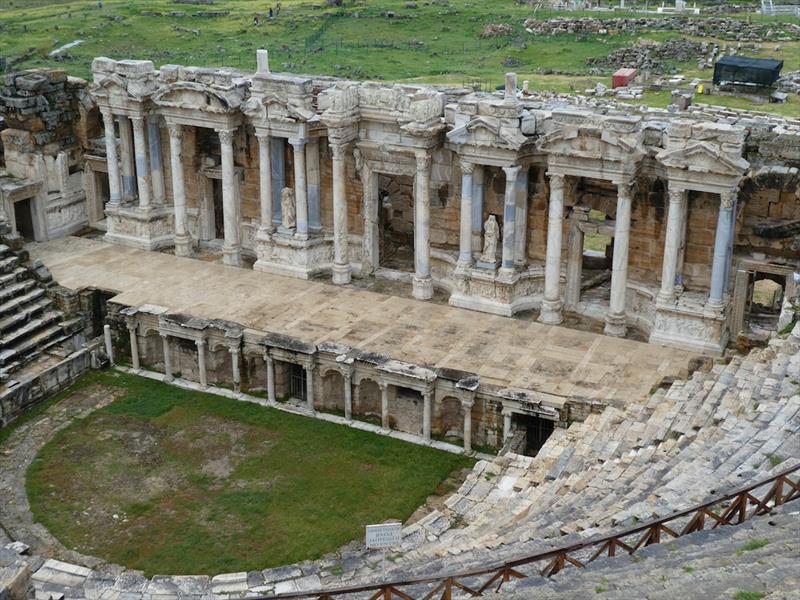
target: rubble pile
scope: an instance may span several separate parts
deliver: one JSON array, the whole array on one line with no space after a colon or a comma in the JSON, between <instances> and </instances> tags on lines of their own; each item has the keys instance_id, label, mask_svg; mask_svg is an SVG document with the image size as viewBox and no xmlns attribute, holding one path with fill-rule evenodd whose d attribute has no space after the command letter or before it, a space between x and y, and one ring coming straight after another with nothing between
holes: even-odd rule
<instances>
[{"instance_id":1,"label":"rubble pile","mask_svg":"<svg viewBox=\"0 0 800 600\"><path fill-rule=\"evenodd\" d=\"M640 33L646 31L679 31L687 36L712 37L742 41L767 42L800 40L800 26L787 22L749 23L743 20L720 17L713 17L702 19L679 16L662 18L624 18L602 19L587 17L558 17L546 20L529 19L524 22L525 29L530 33L536 35L581 34L595 34L599 35Z\"/></svg>"},{"instance_id":2,"label":"rubble pile","mask_svg":"<svg viewBox=\"0 0 800 600\"><path fill-rule=\"evenodd\" d=\"M667 40L663 43L641 40L629 47L617 50L608 55L588 59L587 62L590 66L602 69L633 68L649 71L653 73L660 74L667 72L672 64L693 61L704 55L706 51L703 44L689 40L676 38Z\"/></svg>"},{"instance_id":3,"label":"rubble pile","mask_svg":"<svg viewBox=\"0 0 800 600\"><path fill-rule=\"evenodd\" d=\"M514 33L513 25L501 23L499 24L487 24L485 25L481 34L481 38L503 37L511 35Z\"/></svg>"},{"instance_id":4,"label":"rubble pile","mask_svg":"<svg viewBox=\"0 0 800 600\"><path fill-rule=\"evenodd\" d=\"M784 74L777 82L777 89L782 92L790 94L800 94L800 70Z\"/></svg>"}]
</instances>

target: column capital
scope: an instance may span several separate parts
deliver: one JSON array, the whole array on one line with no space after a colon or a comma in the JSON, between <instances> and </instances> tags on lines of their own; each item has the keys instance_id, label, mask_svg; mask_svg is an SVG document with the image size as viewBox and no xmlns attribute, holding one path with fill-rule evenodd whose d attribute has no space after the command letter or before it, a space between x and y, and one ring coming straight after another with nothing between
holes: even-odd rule
<instances>
[{"instance_id":1,"label":"column capital","mask_svg":"<svg viewBox=\"0 0 800 600\"><path fill-rule=\"evenodd\" d=\"M260 143L267 143L269 142L271 137L272 137L269 132L262 131L256 130L254 135Z\"/></svg>"},{"instance_id":2,"label":"column capital","mask_svg":"<svg viewBox=\"0 0 800 600\"><path fill-rule=\"evenodd\" d=\"M555 173L548 171L547 176L548 174L549 180L549 185L551 190L555 189L563 191L565 186L565 175L561 173Z\"/></svg>"},{"instance_id":3,"label":"column capital","mask_svg":"<svg viewBox=\"0 0 800 600\"><path fill-rule=\"evenodd\" d=\"M235 133L236 129L217 129L215 130L218 134L221 143L226 145L230 145L233 141L233 137Z\"/></svg>"},{"instance_id":4,"label":"column capital","mask_svg":"<svg viewBox=\"0 0 800 600\"><path fill-rule=\"evenodd\" d=\"M333 160L342 160L346 158L349 146L349 143L334 143L329 145L332 153Z\"/></svg>"},{"instance_id":5,"label":"column capital","mask_svg":"<svg viewBox=\"0 0 800 600\"><path fill-rule=\"evenodd\" d=\"M159 336L164 340L167 340L169 336L169 334L165 332L159 332Z\"/></svg>"},{"instance_id":6,"label":"column capital","mask_svg":"<svg viewBox=\"0 0 800 600\"><path fill-rule=\"evenodd\" d=\"M474 405L474 397L470 398L460 398L460 402L462 407L465 411L467 411L471 410Z\"/></svg>"},{"instance_id":7,"label":"column capital","mask_svg":"<svg viewBox=\"0 0 800 600\"><path fill-rule=\"evenodd\" d=\"M196 347L199 349L206 345L206 340L204 339L196 339L195 342Z\"/></svg>"},{"instance_id":8,"label":"column capital","mask_svg":"<svg viewBox=\"0 0 800 600\"><path fill-rule=\"evenodd\" d=\"M668 192L669 202L672 204L677 204L681 203L686 196L687 190L683 188L671 185L668 186Z\"/></svg>"},{"instance_id":9,"label":"column capital","mask_svg":"<svg viewBox=\"0 0 800 600\"><path fill-rule=\"evenodd\" d=\"M513 166L501 167L505 173L507 180L507 184L515 182L518 175L522 167L518 166Z\"/></svg>"},{"instance_id":10,"label":"column capital","mask_svg":"<svg viewBox=\"0 0 800 600\"><path fill-rule=\"evenodd\" d=\"M104 107L100 109L101 114L104 120L105 121L109 121L113 122L114 115L112 109L109 107Z\"/></svg>"},{"instance_id":11,"label":"column capital","mask_svg":"<svg viewBox=\"0 0 800 600\"><path fill-rule=\"evenodd\" d=\"M174 122L167 121L167 127L170 139L180 140L182 133L182 125Z\"/></svg>"},{"instance_id":12,"label":"column capital","mask_svg":"<svg viewBox=\"0 0 800 600\"><path fill-rule=\"evenodd\" d=\"M462 173L470 175L474 172L475 168L475 164L471 162L462 160L460 163L460 169Z\"/></svg>"},{"instance_id":13,"label":"column capital","mask_svg":"<svg viewBox=\"0 0 800 600\"><path fill-rule=\"evenodd\" d=\"M426 151L421 150L416 152L415 153L416 169L418 173L422 173L430 171L431 162L431 158L430 154Z\"/></svg>"},{"instance_id":14,"label":"column capital","mask_svg":"<svg viewBox=\"0 0 800 600\"><path fill-rule=\"evenodd\" d=\"M380 390L384 392L388 389L389 383L381 380L377 382Z\"/></svg>"},{"instance_id":15,"label":"column capital","mask_svg":"<svg viewBox=\"0 0 800 600\"><path fill-rule=\"evenodd\" d=\"M228 347L230 354L238 354L240 350L240 348L237 344L236 346L232 345Z\"/></svg>"},{"instance_id":16,"label":"column capital","mask_svg":"<svg viewBox=\"0 0 800 600\"><path fill-rule=\"evenodd\" d=\"M733 208L734 202L738 195L738 189L734 189L720 194L721 203L720 208L724 210L729 210Z\"/></svg>"},{"instance_id":17,"label":"column capital","mask_svg":"<svg viewBox=\"0 0 800 600\"><path fill-rule=\"evenodd\" d=\"M137 327L137 323L134 321L126 321L126 326L128 330L132 332L136 331Z\"/></svg>"},{"instance_id":18,"label":"column capital","mask_svg":"<svg viewBox=\"0 0 800 600\"><path fill-rule=\"evenodd\" d=\"M289 138L288 143L296 150L302 150L308 142L308 138Z\"/></svg>"},{"instance_id":19,"label":"column capital","mask_svg":"<svg viewBox=\"0 0 800 600\"><path fill-rule=\"evenodd\" d=\"M511 417L514 413L514 412L511 408L503 407L502 410L502 415L505 417Z\"/></svg>"},{"instance_id":20,"label":"column capital","mask_svg":"<svg viewBox=\"0 0 800 600\"><path fill-rule=\"evenodd\" d=\"M134 115L136 116L131 116L130 119L134 128L142 128L143 130L144 124L144 115Z\"/></svg>"}]
</instances>

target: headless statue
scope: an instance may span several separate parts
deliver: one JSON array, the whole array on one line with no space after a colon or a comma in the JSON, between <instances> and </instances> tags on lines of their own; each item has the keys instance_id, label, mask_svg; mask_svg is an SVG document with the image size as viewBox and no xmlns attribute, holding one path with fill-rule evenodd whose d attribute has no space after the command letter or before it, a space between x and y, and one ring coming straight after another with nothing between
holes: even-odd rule
<instances>
[{"instance_id":1,"label":"headless statue","mask_svg":"<svg viewBox=\"0 0 800 600\"><path fill-rule=\"evenodd\" d=\"M293 189L289 187L284 187L281 192L281 224L284 229L293 229L296 225L296 207Z\"/></svg>"},{"instance_id":2,"label":"headless statue","mask_svg":"<svg viewBox=\"0 0 800 600\"><path fill-rule=\"evenodd\" d=\"M497 245L499 237L500 229L496 219L494 215L490 215L484 224L484 239L483 250L480 258L480 262L492 264L496 262L496 257Z\"/></svg>"}]
</instances>

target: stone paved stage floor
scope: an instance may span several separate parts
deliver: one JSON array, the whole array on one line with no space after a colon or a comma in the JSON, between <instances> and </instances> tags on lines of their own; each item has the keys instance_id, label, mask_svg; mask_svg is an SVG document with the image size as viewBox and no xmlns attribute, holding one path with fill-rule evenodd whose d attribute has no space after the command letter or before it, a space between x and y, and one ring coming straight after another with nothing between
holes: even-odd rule
<instances>
[{"instance_id":1,"label":"stone paved stage floor","mask_svg":"<svg viewBox=\"0 0 800 600\"><path fill-rule=\"evenodd\" d=\"M119 292L114 301L127 305L154 304L199 317L227 319L261 331L286 334L310 343L333 341L416 364L457 369L478 373L485 383L545 392L558 396L596 400L620 406L629 398L644 396L664 378L686 377L688 362L695 356L685 351L441 305L320 282L288 278L186 258L111 245L95 240L71 237L28 246L33 258L41 258L61 285L74 290L92 286Z\"/></svg>"}]
</instances>

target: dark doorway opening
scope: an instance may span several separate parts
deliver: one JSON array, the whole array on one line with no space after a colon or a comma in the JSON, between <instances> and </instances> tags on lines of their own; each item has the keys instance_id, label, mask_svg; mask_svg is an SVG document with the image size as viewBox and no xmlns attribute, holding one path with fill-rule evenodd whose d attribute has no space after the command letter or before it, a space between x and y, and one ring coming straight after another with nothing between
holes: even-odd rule
<instances>
[{"instance_id":1,"label":"dark doorway opening","mask_svg":"<svg viewBox=\"0 0 800 600\"><path fill-rule=\"evenodd\" d=\"M219 179L212 179L212 194L214 218L214 239L224 239L224 219L223 208L222 185L222 181Z\"/></svg>"},{"instance_id":2,"label":"dark doorway opening","mask_svg":"<svg viewBox=\"0 0 800 600\"><path fill-rule=\"evenodd\" d=\"M289 395L294 398L305 401L307 396L305 369L300 365L294 364L290 364L289 369Z\"/></svg>"},{"instance_id":3,"label":"dark doorway opening","mask_svg":"<svg viewBox=\"0 0 800 600\"><path fill-rule=\"evenodd\" d=\"M414 216L413 179L409 176L401 175L397 176L381 176L379 182L378 200L379 204L379 266L389 269L410 272L414 272Z\"/></svg>"},{"instance_id":4,"label":"dark doorway opening","mask_svg":"<svg viewBox=\"0 0 800 600\"><path fill-rule=\"evenodd\" d=\"M553 431L555 423L551 420L538 417L533 415L515 414L514 418L517 431L524 431L525 435L524 454L528 456L536 456Z\"/></svg>"},{"instance_id":5,"label":"dark doorway opening","mask_svg":"<svg viewBox=\"0 0 800 600\"><path fill-rule=\"evenodd\" d=\"M33 216L32 212L31 197L14 203L15 222L18 235L26 241L34 241L35 237L34 233Z\"/></svg>"},{"instance_id":6,"label":"dark doorway opening","mask_svg":"<svg viewBox=\"0 0 800 600\"><path fill-rule=\"evenodd\" d=\"M750 273L748 303L746 317L751 335L767 338L771 332L775 331L780 316L786 284L786 276L755 271Z\"/></svg>"}]
</instances>

